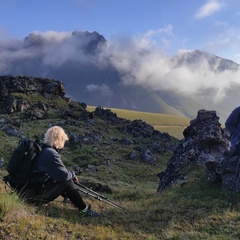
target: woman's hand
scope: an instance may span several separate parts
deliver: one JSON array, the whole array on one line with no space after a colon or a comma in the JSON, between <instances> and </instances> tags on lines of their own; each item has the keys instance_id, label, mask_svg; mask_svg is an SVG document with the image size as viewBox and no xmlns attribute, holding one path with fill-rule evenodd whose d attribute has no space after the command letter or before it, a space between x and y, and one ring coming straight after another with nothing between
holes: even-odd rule
<instances>
[{"instance_id":1,"label":"woman's hand","mask_svg":"<svg viewBox=\"0 0 240 240\"><path fill-rule=\"evenodd\" d=\"M78 178L75 176L73 179L74 183L78 183Z\"/></svg>"}]
</instances>

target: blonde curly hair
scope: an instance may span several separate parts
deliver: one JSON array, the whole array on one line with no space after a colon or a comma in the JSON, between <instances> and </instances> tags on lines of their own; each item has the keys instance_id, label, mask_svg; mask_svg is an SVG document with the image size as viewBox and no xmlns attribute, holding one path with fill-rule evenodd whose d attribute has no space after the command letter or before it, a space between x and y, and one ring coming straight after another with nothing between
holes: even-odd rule
<instances>
[{"instance_id":1,"label":"blonde curly hair","mask_svg":"<svg viewBox=\"0 0 240 240\"><path fill-rule=\"evenodd\" d=\"M64 128L62 128L58 126L54 126L50 128L49 128L44 135L44 142L45 144L53 146L57 148L57 149L61 149L63 148L66 141L69 140L68 136L67 135L63 129Z\"/></svg>"}]
</instances>

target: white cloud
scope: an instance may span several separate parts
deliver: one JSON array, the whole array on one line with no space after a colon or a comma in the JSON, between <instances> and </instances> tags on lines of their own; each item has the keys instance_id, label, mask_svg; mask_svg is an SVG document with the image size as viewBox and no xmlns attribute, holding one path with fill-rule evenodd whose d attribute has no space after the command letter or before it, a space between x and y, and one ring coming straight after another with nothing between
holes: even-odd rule
<instances>
[{"instance_id":1,"label":"white cloud","mask_svg":"<svg viewBox=\"0 0 240 240\"><path fill-rule=\"evenodd\" d=\"M171 90L183 93L190 96L197 96L200 91L212 89L208 97L215 101L222 100L225 96L226 91L227 91L232 83L239 83L239 72L228 71L220 72L217 70L220 63L220 60L215 63L215 66L210 67L208 62L205 58L196 63L193 63L189 66L185 65L177 66L171 57L164 54L161 49L151 45L151 41L147 41L144 39L129 39L128 44L119 42L111 42L103 53L103 59L107 58L111 63L121 74L123 84L128 85L140 85L150 90ZM179 50L179 54L193 52L192 50L183 49ZM217 71L211 70L212 67ZM146 44L141 44L143 42Z\"/></svg>"},{"instance_id":2,"label":"white cloud","mask_svg":"<svg viewBox=\"0 0 240 240\"><path fill-rule=\"evenodd\" d=\"M177 52L178 54L189 53L193 52L195 50L183 49L179 49Z\"/></svg>"},{"instance_id":3,"label":"white cloud","mask_svg":"<svg viewBox=\"0 0 240 240\"><path fill-rule=\"evenodd\" d=\"M202 18L208 17L208 16L212 15L221 9L224 5L224 3L218 0L208 0L206 4L205 4L201 7L199 9L195 15L195 18L201 19Z\"/></svg>"},{"instance_id":4,"label":"white cloud","mask_svg":"<svg viewBox=\"0 0 240 240\"><path fill-rule=\"evenodd\" d=\"M37 31L35 31L31 34L40 35L46 40L50 42L54 41L55 42L59 42L64 40L70 37L71 35L71 33L62 31L64 32L49 31L43 32Z\"/></svg>"},{"instance_id":5,"label":"white cloud","mask_svg":"<svg viewBox=\"0 0 240 240\"><path fill-rule=\"evenodd\" d=\"M152 29L147 32L141 40L142 41L146 41L144 42L148 44L149 47L149 43L154 44L161 44L166 48L170 46L170 39L174 38L173 27L171 24L168 24L168 25L162 28L155 30ZM139 41L139 40L140 39L136 40Z\"/></svg>"},{"instance_id":6,"label":"white cloud","mask_svg":"<svg viewBox=\"0 0 240 240\"><path fill-rule=\"evenodd\" d=\"M148 31L145 35L147 37L152 37L152 36L160 34L165 33L171 36L173 36L173 31L172 33L173 27L171 24L168 24L166 27L155 30L152 30L152 29Z\"/></svg>"},{"instance_id":7,"label":"white cloud","mask_svg":"<svg viewBox=\"0 0 240 240\"><path fill-rule=\"evenodd\" d=\"M190 66L183 65L177 66L172 58L164 53L163 48L156 45L152 38L155 34L164 35L173 35L171 25L161 30L152 30L140 38L116 38L108 43L101 51L101 54L95 56L87 53L80 49L86 45L86 39L82 41L73 37L71 34L49 32L42 34L43 39L47 39L51 42L35 47L24 47L23 43L13 44L8 43L0 44L1 55L0 58L0 71L7 67L7 63L23 57L40 56L44 64L48 66L60 67L64 62L71 61L77 63L81 62L88 63L97 63L99 67L104 67L110 64L117 69L121 76L122 80L122 84L131 85L140 85L151 90L175 90L190 95L196 95L201 91L209 88L214 89L210 97L218 100L224 97L226 91L232 82L239 83L239 72L226 71L221 73L211 70L207 61L203 60ZM235 55L240 53L239 40L233 32L224 35L215 42L208 46L221 48L230 44L235 46L239 51L235 51ZM112 92L108 85L102 84L97 85L90 82L85 90L92 92L95 91L100 91L103 96L110 96ZM191 54L191 50L184 49L180 49L179 53ZM219 62L213 67L217 69Z\"/></svg>"}]
</instances>

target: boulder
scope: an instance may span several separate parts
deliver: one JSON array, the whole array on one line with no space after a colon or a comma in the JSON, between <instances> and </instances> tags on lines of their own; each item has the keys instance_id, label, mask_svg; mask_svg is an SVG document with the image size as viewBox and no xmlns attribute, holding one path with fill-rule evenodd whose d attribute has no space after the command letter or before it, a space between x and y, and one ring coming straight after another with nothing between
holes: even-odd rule
<instances>
[{"instance_id":1,"label":"boulder","mask_svg":"<svg viewBox=\"0 0 240 240\"><path fill-rule=\"evenodd\" d=\"M64 96L65 95L63 82L59 81L45 78L35 78L27 76L13 76L10 75L6 76L0 76L0 101L2 101L4 107L1 111L9 114L17 111L20 112L25 110L30 107L30 103L23 99L22 94L30 95L31 94L40 94L45 98L50 100L56 98L61 98L65 99Z\"/></svg>"},{"instance_id":2,"label":"boulder","mask_svg":"<svg viewBox=\"0 0 240 240\"><path fill-rule=\"evenodd\" d=\"M191 168L197 165L201 165L205 167L207 171L209 180L214 181L224 180L224 179L218 170L220 165L223 160L223 157L230 148L229 137L228 133L222 128L219 122L219 117L217 116L215 111L210 111L202 109L198 111L196 119L191 120L190 125L185 129L183 133L184 137L180 142L175 150L173 155L167 163L167 167L164 171L159 173L158 176L160 180L159 185L157 191L160 192L170 186L174 183L181 182L187 180L187 175ZM222 168L220 172L225 172Z\"/></svg>"}]
</instances>

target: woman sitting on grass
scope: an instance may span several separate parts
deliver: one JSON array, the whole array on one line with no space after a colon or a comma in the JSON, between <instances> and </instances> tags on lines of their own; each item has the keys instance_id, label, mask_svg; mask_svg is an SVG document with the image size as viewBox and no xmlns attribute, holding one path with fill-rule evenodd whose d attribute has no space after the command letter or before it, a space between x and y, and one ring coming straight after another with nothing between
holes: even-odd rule
<instances>
[{"instance_id":1,"label":"woman sitting on grass","mask_svg":"<svg viewBox=\"0 0 240 240\"><path fill-rule=\"evenodd\" d=\"M37 157L33 170L32 176L30 182L31 195L31 199L35 202L42 202L46 203L52 201L61 195L65 198L67 198L79 209L79 213L83 215L95 217L99 217L101 215L92 210L90 205L88 206L85 204L79 192L76 184L74 184L78 182L78 179L73 171L69 171L64 165L59 154L59 150L63 148L68 137L62 128L58 126L53 126L47 130L44 136L44 143L42 147L42 151Z\"/></svg>"}]
</instances>

